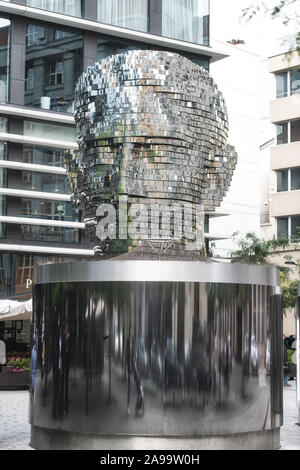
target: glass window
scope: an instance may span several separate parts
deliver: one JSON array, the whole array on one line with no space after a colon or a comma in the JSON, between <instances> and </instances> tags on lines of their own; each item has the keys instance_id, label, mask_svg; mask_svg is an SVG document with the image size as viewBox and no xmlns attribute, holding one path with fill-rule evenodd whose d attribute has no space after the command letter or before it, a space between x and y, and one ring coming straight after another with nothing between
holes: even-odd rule
<instances>
[{"instance_id":1,"label":"glass window","mask_svg":"<svg viewBox=\"0 0 300 470\"><path fill-rule=\"evenodd\" d=\"M22 239L27 240L43 241L47 242L58 243L79 243L79 230L62 227L33 226L27 225L21 225L21 233Z\"/></svg>"},{"instance_id":2,"label":"glass window","mask_svg":"<svg viewBox=\"0 0 300 470\"><path fill-rule=\"evenodd\" d=\"M4 117L1 117L0 115L0 132L4 133L8 132L8 119Z\"/></svg>"},{"instance_id":3,"label":"glass window","mask_svg":"<svg viewBox=\"0 0 300 470\"><path fill-rule=\"evenodd\" d=\"M66 14L72 16L81 17L81 0L27 0L27 6L28 6L45 10L52 12Z\"/></svg>"},{"instance_id":4,"label":"glass window","mask_svg":"<svg viewBox=\"0 0 300 470\"><path fill-rule=\"evenodd\" d=\"M291 217L291 237L299 239L300 237L300 215L296 215Z\"/></svg>"},{"instance_id":5,"label":"glass window","mask_svg":"<svg viewBox=\"0 0 300 470\"><path fill-rule=\"evenodd\" d=\"M204 45L209 46L209 0L162 0L162 35L168 37Z\"/></svg>"},{"instance_id":6,"label":"glass window","mask_svg":"<svg viewBox=\"0 0 300 470\"><path fill-rule=\"evenodd\" d=\"M6 214L6 197L4 196L0 196L0 214L1 216L5 216ZM5 224L1 222L0 225L0 238L5 238L5 232L6 224Z\"/></svg>"},{"instance_id":7,"label":"glass window","mask_svg":"<svg viewBox=\"0 0 300 470\"><path fill-rule=\"evenodd\" d=\"M279 192L284 191L288 191L288 170L287 170L276 171L277 175L277 191Z\"/></svg>"},{"instance_id":8,"label":"glass window","mask_svg":"<svg viewBox=\"0 0 300 470\"><path fill-rule=\"evenodd\" d=\"M25 91L28 91L33 90L34 86L34 79L33 72L33 68L27 68L25 74Z\"/></svg>"},{"instance_id":9,"label":"glass window","mask_svg":"<svg viewBox=\"0 0 300 470\"><path fill-rule=\"evenodd\" d=\"M277 145L284 144L288 143L288 123L287 122L283 123L277 124Z\"/></svg>"},{"instance_id":10,"label":"glass window","mask_svg":"<svg viewBox=\"0 0 300 470\"><path fill-rule=\"evenodd\" d=\"M300 69L296 69L298 70L291 70L290 73L290 91L291 95L295 94L300 93Z\"/></svg>"},{"instance_id":11,"label":"glass window","mask_svg":"<svg viewBox=\"0 0 300 470\"><path fill-rule=\"evenodd\" d=\"M205 213L204 222L204 231L205 233L209 233L210 220L208 215L206 214Z\"/></svg>"},{"instance_id":12,"label":"glass window","mask_svg":"<svg viewBox=\"0 0 300 470\"><path fill-rule=\"evenodd\" d=\"M48 148L41 148L33 146L23 145L23 162L26 163L42 165L62 167L63 166L64 158L63 156L64 152L63 150L60 150Z\"/></svg>"},{"instance_id":13,"label":"glass window","mask_svg":"<svg viewBox=\"0 0 300 470\"><path fill-rule=\"evenodd\" d=\"M29 24L28 26L27 24L26 37L26 45L28 48L30 47L42 45L45 40L46 40L45 35L45 28L42 26L35 25Z\"/></svg>"},{"instance_id":14,"label":"glass window","mask_svg":"<svg viewBox=\"0 0 300 470\"><path fill-rule=\"evenodd\" d=\"M34 281L34 257L29 255L17 255L5 253L1 253L0 256L0 283L1 295L6 296L12 296L16 294L29 293L26 287L26 282L28 278Z\"/></svg>"},{"instance_id":15,"label":"glass window","mask_svg":"<svg viewBox=\"0 0 300 470\"><path fill-rule=\"evenodd\" d=\"M286 97L288 93L287 84L287 72L282 72L284 73L280 73L276 74L276 96L277 98Z\"/></svg>"},{"instance_id":16,"label":"glass window","mask_svg":"<svg viewBox=\"0 0 300 470\"><path fill-rule=\"evenodd\" d=\"M2 141L0 141L0 160L7 160L7 143Z\"/></svg>"},{"instance_id":17,"label":"glass window","mask_svg":"<svg viewBox=\"0 0 300 470\"><path fill-rule=\"evenodd\" d=\"M97 60L99 61L109 56L130 50L148 50L150 46L145 44L132 41L128 41L120 39L115 39L111 37L104 35L98 38L97 56ZM186 57L193 62L203 67L207 70L209 70L209 59L204 56L200 56L197 54L193 54L181 51L181 55ZM168 50L158 46L151 45L151 48L157 50Z\"/></svg>"},{"instance_id":18,"label":"glass window","mask_svg":"<svg viewBox=\"0 0 300 470\"><path fill-rule=\"evenodd\" d=\"M140 50L144 49L148 50L149 46L142 44L123 40L115 39L112 37L102 36L98 39L97 48L97 60L99 61L106 58L106 57L124 52L128 50Z\"/></svg>"},{"instance_id":19,"label":"glass window","mask_svg":"<svg viewBox=\"0 0 300 470\"><path fill-rule=\"evenodd\" d=\"M293 142L300 141L300 120L293 120L295 121L291 121L291 142Z\"/></svg>"},{"instance_id":20,"label":"glass window","mask_svg":"<svg viewBox=\"0 0 300 470\"><path fill-rule=\"evenodd\" d=\"M10 21L4 18L0 18L0 103L8 102L9 78L9 52L10 30Z\"/></svg>"},{"instance_id":21,"label":"glass window","mask_svg":"<svg viewBox=\"0 0 300 470\"><path fill-rule=\"evenodd\" d=\"M22 183L21 188L22 190L37 191L62 194L66 194L70 193L66 175L61 175L28 171L22 171Z\"/></svg>"},{"instance_id":22,"label":"glass window","mask_svg":"<svg viewBox=\"0 0 300 470\"><path fill-rule=\"evenodd\" d=\"M83 69L83 34L80 32L76 32L58 29L50 26L44 26L32 24L28 24L26 35L26 61L25 84L25 105L35 107L57 111L74 113L74 94L77 81Z\"/></svg>"},{"instance_id":23,"label":"glass window","mask_svg":"<svg viewBox=\"0 0 300 470\"><path fill-rule=\"evenodd\" d=\"M98 0L98 21L104 23L144 32L148 32L148 0Z\"/></svg>"},{"instance_id":24,"label":"glass window","mask_svg":"<svg viewBox=\"0 0 300 470\"><path fill-rule=\"evenodd\" d=\"M27 119L24 123L24 135L27 136L37 137L62 141L75 142L76 140L76 131L75 127L52 124L34 121L27 121Z\"/></svg>"},{"instance_id":25,"label":"glass window","mask_svg":"<svg viewBox=\"0 0 300 470\"><path fill-rule=\"evenodd\" d=\"M291 190L299 190L300 188L300 168L295 168L291 169Z\"/></svg>"},{"instance_id":26,"label":"glass window","mask_svg":"<svg viewBox=\"0 0 300 470\"><path fill-rule=\"evenodd\" d=\"M277 237L280 238L288 238L288 217L285 217L281 218L277 218Z\"/></svg>"},{"instance_id":27,"label":"glass window","mask_svg":"<svg viewBox=\"0 0 300 470\"><path fill-rule=\"evenodd\" d=\"M62 201L54 201L38 199L21 198L21 216L25 217L40 218L51 220L72 221L78 221L79 217L79 211L73 209L70 202Z\"/></svg>"}]
</instances>

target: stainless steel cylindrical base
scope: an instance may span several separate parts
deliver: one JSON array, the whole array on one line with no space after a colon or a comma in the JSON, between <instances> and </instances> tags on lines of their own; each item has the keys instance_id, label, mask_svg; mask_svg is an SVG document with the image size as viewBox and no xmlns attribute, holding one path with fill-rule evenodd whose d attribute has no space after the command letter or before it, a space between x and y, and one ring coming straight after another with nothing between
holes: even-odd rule
<instances>
[{"instance_id":1,"label":"stainless steel cylindrical base","mask_svg":"<svg viewBox=\"0 0 300 470\"><path fill-rule=\"evenodd\" d=\"M150 449L253 448L271 449L279 447L279 429L282 422L282 342L281 297L278 293L278 280L276 270L265 267L196 262L150 261L104 261L42 266L38 271L34 291L34 323L35 339L33 355L36 359L36 367L32 367L31 417L32 431L32 445L38 449L48 448L121 449L141 448Z\"/></svg>"},{"instance_id":2,"label":"stainless steel cylindrical base","mask_svg":"<svg viewBox=\"0 0 300 470\"><path fill-rule=\"evenodd\" d=\"M268 431L197 437L168 437L114 436L101 436L93 434L80 434L57 431L31 426L31 447L41 450L98 450L115 451L142 450L146 451L159 450L194 451L203 450L275 450L280 448L280 430L278 429Z\"/></svg>"}]
</instances>

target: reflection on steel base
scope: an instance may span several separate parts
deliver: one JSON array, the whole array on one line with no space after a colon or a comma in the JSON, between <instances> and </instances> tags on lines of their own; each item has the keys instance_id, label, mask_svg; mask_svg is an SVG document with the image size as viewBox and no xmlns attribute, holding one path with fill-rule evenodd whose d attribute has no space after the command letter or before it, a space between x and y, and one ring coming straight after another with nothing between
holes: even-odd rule
<instances>
[{"instance_id":1,"label":"reflection on steel base","mask_svg":"<svg viewBox=\"0 0 300 470\"><path fill-rule=\"evenodd\" d=\"M276 276L265 268L216 264L210 269L210 263L135 261L131 262L103 261L42 266L37 274L34 290L34 332L33 357L36 357L36 367L31 367L31 424L42 431L34 432L32 442L36 448L61 446L69 448L100 446L107 448L111 439L125 437L125 449L139 444L139 448L175 448L181 443L186 448L230 448L257 448L275 448L273 437L282 422L282 325L281 296L277 294ZM55 439L60 432L65 432L66 439ZM271 436L267 444L261 436Z\"/></svg>"},{"instance_id":2,"label":"reflection on steel base","mask_svg":"<svg viewBox=\"0 0 300 470\"><path fill-rule=\"evenodd\" d=\"M167 437L143 437L119 436L105 437L94 434L81 434L50 430L34 426L31 426L31 446L36 449L41 450L105 450L109 451L116 450L139 450L143 449L146 453L147 450L184 450L188 451L209 450L275 450L280 448L280 430L278 429L267 431L215 436L207 436L195 438L179 437L181 438Z\"/></svg>"}]
</instances>

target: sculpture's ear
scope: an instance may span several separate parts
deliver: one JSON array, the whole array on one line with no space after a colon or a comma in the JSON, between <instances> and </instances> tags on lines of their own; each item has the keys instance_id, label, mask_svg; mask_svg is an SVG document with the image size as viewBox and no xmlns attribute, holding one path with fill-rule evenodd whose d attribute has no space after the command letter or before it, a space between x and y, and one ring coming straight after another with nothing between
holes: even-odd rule
<instances>
[{"instance_id":1,"label":"sculpture's ear","mask_svg":"<svg viewBox=\"0 0 300 470\"><path fill-rule=\"evenodd\" d=\"M214 207L218 207L230 186L233 173L237 163L237 154L233 146L227 144L216 149L211 153L207 168L207 193L204 201L204 205L207 206L207 210L214 210Z\"/></svg>"}]
</instances>

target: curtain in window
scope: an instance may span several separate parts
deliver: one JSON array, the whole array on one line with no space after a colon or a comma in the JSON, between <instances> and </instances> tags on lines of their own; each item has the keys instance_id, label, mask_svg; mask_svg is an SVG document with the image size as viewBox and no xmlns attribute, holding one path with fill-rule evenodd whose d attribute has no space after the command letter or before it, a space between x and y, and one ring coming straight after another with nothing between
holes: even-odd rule
<instances>
[{"instance_id":1,"label":"curtain in window","mask_svg":"<svg viewBox=\"0 0 300 470\"><path fill-rule=\"evenodd\" d=\"M27 6L38 8L46 10L53 12L67 14L71 16L81 17L81 0L27 0Z\"/></svg>"},{"instance_id":2,"label":"curtain in window","mask_svg":"<svg viewBox=\"0 0 300 470\"><path fill-rule=\"evenodd\" d=\"M162 0L162 32L163 36L182 40L199 44L208 44L208 28L209 6L209 0Z\"/></svg>"},{"instance_id":3,"label":"curtain in window","mask_svg":"<svg viewBox=\"0 0 300 470\"><path fill-rule=\"evenodd\" d=\"M98 0L98 21L104 23L128 28L139 31L147 32L148 28L148 0Z\"/></svg>"}]
</instances>

